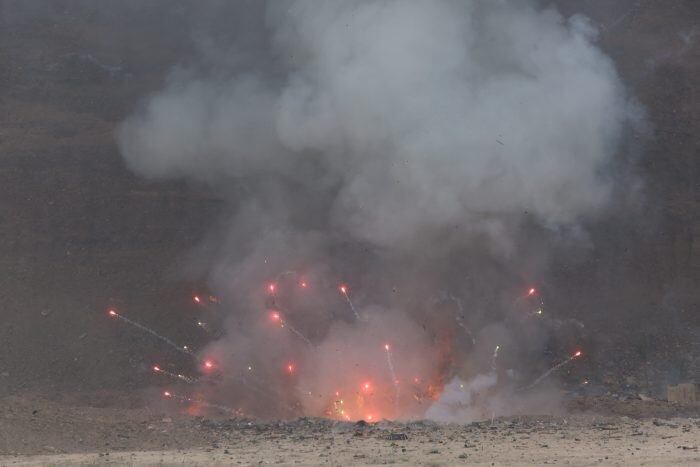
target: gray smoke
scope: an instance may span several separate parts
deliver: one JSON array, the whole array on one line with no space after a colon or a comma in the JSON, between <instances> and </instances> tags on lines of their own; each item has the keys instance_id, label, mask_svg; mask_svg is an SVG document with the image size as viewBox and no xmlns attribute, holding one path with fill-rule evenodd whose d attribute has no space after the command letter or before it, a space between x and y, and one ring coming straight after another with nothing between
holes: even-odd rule
<instances>
[{"instance_id":1,"label":"gray smoke","mask_svg":"<svg viewBox=\"0 0 700 467\"><path fill-rule=\"evenodd\" d=\"M270 397L310 415L338 414L331 392L353 393L365 378L395 394L385 363L384 342L392 342L397 377L402 383L415 380L416 389L405 388L397 405L374 401L383 416L423 416L433 391L457 373L468 379L485 373L494 344L482 331L489 322L507 320L510 313L522 311L512 293L525 277L534 277L546 267L549 241L586 242L584 225L609 207L616 180L609 171L628 127L640 118L640 111L629 99L612 63L595 45L596 31L584 17L563 18L557 11L526 0L384 1L339 2L286 1L269 3L265 12L266 42L256 50L229 49L232 57L255 57L173 73L164 89L152 97L120 128L119 144L129 166L144 177L189 179L208 183L230 201L230 214L207 262L212 285L225 299L230 315L226 336L210 347L230 375L255 362L256 375L249 374L245 389L238 380L225 383L211 397L234 398L252 412L285 416L250 392L250 383L268 387ZM503 332L501 346L524 344L534 355L544 344L543 331L534 328L529 339ZM286 322L312 342L311 347L291 331L271 325L265 310L280 309ZM347 281L362 320L355 320L336 286ZM291 359L299 370L292 381L279 370ZM263 288L273 280L281 290L271 303ZM530 241L524 233L538 231L546 241ZM359 394L353 406L367 405L368 395ZM310 290L296 290L301 276ZM526 363L513 356L512 366Z\"/></svg>"}]
</instances>

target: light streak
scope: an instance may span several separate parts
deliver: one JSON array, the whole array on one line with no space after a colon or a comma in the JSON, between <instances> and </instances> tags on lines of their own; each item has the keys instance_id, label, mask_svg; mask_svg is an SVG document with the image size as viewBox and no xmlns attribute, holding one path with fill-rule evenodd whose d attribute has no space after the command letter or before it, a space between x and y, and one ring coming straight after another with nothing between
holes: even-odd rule
<instances>
[{"instance_id":1,"label":"light streak","mask_svg":"<svg viewBox=\"0 0 700 467\"><path fill-rule=\"evenodd\" d=\"M554 372L565 366L571 362L575 359L582 356L582 352L580 350L575 352L575 353L565 360L554 366L548 370L534 381L534 382L523 389L528 390L533 388L548 377Z\"/></svg>"},{"instance_id":2,"label":"light streak","mask_svg":"<svg viewBox=\"0 0 700 467\"><path fill-rule=\"evenodd\" d=\"M171 372L163 369L158 365L153 365L152 369L155 373L164 375L172 379L179 380L185 382L189 384L193 384L199 381L195 378L191 378L181 374Z\"/></svg>"},{"instance_id":3,"label":"light streak","mask_svg":"<svg viewBox=\"0 0 700 467\"><path fill-rule=\"evenodd\" d=\"M346 285L343 284L339 286L339 291L343 294L347 301L349 305L357 320L360 320L360 317L355 308L350 298L348 293L348 289Z\"/></svg>"},{"instance_id":4,"label":"light streak","mask_svg":"<svg viewBox=\"0 0 700 467\"><path fill-rule=\"evenodd\" d=\"M179 352L189 355L191 355L190 349L186 346L179 346L169 339L159 334L153 330L135 321L129 319L112 309L108 311L109 316L113 317L129 324L149 334L165 343Z\"/></svg>"},{"instance_id":5,"label":"light streak","mask_svg":"<svg viewBox=\"0 0 700 467\"><path fill-rule=\"evenodd\" d=\"M270 319L274 322L279 323L280 327L284 328L285 327L310 346L313 347L313 343L302 333L292 325L283 318L280 312L276 311L272 311L270 314Z\"/></svg>"},{"instance_id":6,"label":"light streak","mask_svg":"<svg viewBox=\"0 0 700 467\"><path fill-rule=\"evenodd\" d=\"M497 345L494 350L492 358L492 365L491 363L492 371L494 371L494 373L497 369L497 362L498 354L500 349L500 345Z\"/></svg>"},{"instance_id":7,"label":"light streak","mask_svg":"<svg viewBox=\"0 0 700 467\"><path fill-rule=\"evenodd\" d=\"M388 343L384 345L385 352L386 354L387 364L395 391L395 404L398 408L400 396L400 389L399 382L396 376L393 363L391 349L390 345Z\"/></svg>"},{"instance_id":8,"label":"light streak","mask_svg":"<svg viewBox=\"0 0 700 467\"><path fill-rule=\"evenodd\" d=\"M218 404L210 403L204 400L198 399L193 398L188 396L176 394L170 391L164 391L163 395L165 398L177 400L181 403L185 403L198 404L201 406L209 408L214 408L222 411L231 413L235 414L239 412L232 408L222 405Z\"/></svg>"}]
</instances>

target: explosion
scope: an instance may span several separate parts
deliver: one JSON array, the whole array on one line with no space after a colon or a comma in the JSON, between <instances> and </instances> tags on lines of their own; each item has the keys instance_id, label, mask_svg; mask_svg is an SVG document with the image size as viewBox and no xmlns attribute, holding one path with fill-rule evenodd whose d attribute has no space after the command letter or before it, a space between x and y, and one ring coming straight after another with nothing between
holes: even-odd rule
<instances>
[{"instance_id":1,"label":"explosion","mask_svg":"<svg viewBox=\"0 0 700 467\"><path fill-rule=\"evenodd\" d=\"M532 0L440 2L315 2L301 0L270 2L264 18L250 26L266 37L265 46L224 64L173 74L166 88L149 99L119 130L119 146L130 168L146 177L187 179L202 183L226 201L220 231L208 238L200 256L192 280L206 278L217 299L201 309L215 308L221 319L196 321L210 339L194 351L118 314L110 315L170 345L202 375L194 400L212 407L242 407L248 415L263 417L324 416L340 419L410 419L428 416L464 420L504 413L523 403L535 389L546 392L548 377L583 354L560 361L582 337L577 328L571 332L565 313L543 300L549 295L549 258L554 251L583 253L587 244L585 222L609 207L616 181L607 174L627 130L639 118L610 61L597 46L595 30L583 17L566 18ZM205 302L204 296L194 295L194 306Z\"/></svg>"}]
</instances>

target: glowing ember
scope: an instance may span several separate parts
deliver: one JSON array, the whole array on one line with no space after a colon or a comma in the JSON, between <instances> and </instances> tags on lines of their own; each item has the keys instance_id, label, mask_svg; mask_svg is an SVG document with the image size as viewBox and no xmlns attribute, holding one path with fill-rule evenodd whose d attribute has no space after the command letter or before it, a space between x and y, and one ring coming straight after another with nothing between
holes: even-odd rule
<instances>
[{"instance_id":1,"label":"glowing ember","mask_svg":"<svg viewBox=\"0 0 700 467\"><path fill-rule=\"evenodd\" d=\"M294 365L290 363L291 364L288 364L286 368L287 368L287 370L290 374L294 372Z\"/></svg>"},{"instance_id":2,"label":"glowing ember","mask_svg":"<svg viewBox=\"0 0 700 467\"><path fill-rule=\"evenodd\" d=\"M117 312L113 310L109 310L108 313L110 316L114 317L118 316L118 313Z\"/></svg>"},{"instance_id":3,"label":"glowing ember","mask_svg":"<svg viewBox=\"0 0 700 467\"><path fill-rule=\"evenodd\" d=\"M275 321L279 322L281 319L279 312L273 311L272 313L271 311L270 318L274 321Z\"/></svg>"},{"instance_id":4,"label":"glowing ember","mask_svg":"<svg viewBox=\"0 0 700 467\"><path fill-rule=\"evenodd\" d=\"M389 344L385 344L384 347L385 350L388 351L390 350L390 346Z\"/></svg>"},{"instance_id":5,"label":"glowing ember","mask_svg":"<svg viewBox=\"0 0 700 467\"><path fill-rule=\"evenodd\" d=\"M155 372L159 372L161 371L160 367L156 365L157 366L153 366L153 371Z\"/></svg>"},{"instance_id":6,"label":"glowing ember","mask_svg":"<svg viewBox=\"0 0 700 467\"><path fill-rule=\"evenodd\" d=\"M201 300L199 296L195 295L194 297L193 295L193 300L196 304L200 304L201 302Z\"/></svg>"},{"instance_id":7,"label":"glowing ember","mask_svg":"<svg viewBox=\"0 0 700 467\"><path fill-rule=\"evenodd\" d=\"M347 287L345 285L341 285L340 287L339 285L339 289L343 294L347 294Z\"/></svg>"},{"instance_id":8,"label":"glowing ember","mask_svg":"<svg viewBox=\"0 0 700 467\"><path fill-rule=\"evenodd\" d=\"M531 296L535 294L536 293L536 289L534 288L530 288L528 292L528 295Z\"/></svg>"},{"instance_id":9,"label":"glowing ember","mask_svg":"<svg viewBox=\"0 0 700 467\"><path fill-rule=\"evenodd\" d=\"M168 391L164 391L163 394L163 396L168 398L172 397L172 394Z\"/></svg>"},{"instance_id":10,"label":"glowing ember","mask_svg":"<svg viewBox=\"0 0 700 467\"><path fill-rule=\"evenodd\" d=\"M362 389L365 391L369 391L371 387L371 383L370 382L366 382L362 385Z\"/></svg>"},{"instance_id":11,"label":"glowing ember","mask_svg":"<svg viewBox=\"0 0 700 467\"><path fill-rule=\"evenodd\" d=\"M268 290L270 294L275 293L276 288L276 284L272 283L271 282L268 286Z\"/></svg>"},{"instance_id":12,"label":"glowing ember","mask_svg":"<svg viewBox=\"0 0 700 467\"><path fill-rule=\"evenodd\" d=\"M206 360L203 362L203 366L207 369L211 369L215 366L213 361L211 360Z\"/></svg>"},{"instance_id":13,"label":"glowing ember","mask_svg":"<svg viewBox=\"0 0 700 467\"><path fill-rule=\"evenodd\" d=\"M300 287L305 288L309 287L308 286L307 282L305 281L301 281L300 283Z\"/></svg>"},{"instance_id":14,"label":"glowing ember","mask_svg":"<svg viewBox=\"0 0 700 467\"><path fill-rule=\"evenodd\" d=\"M578 351L574 353L573 357L580 357L582 354L582 352L580 351Z\"/></svg>"}]
</instances>

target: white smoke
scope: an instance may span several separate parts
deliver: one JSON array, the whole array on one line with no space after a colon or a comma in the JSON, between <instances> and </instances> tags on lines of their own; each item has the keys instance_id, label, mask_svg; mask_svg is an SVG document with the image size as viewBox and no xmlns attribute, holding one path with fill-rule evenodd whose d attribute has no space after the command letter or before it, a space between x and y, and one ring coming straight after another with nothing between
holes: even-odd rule
<instances>
[{"instance_id":1,"label":"white smoke","mask_svg":"<svg viewBox=\"0 0 700 467\"><path fill-rule=\"evenodd\" d=\"M595 31L582 16L566 20L554 8L542 8L528 0L387 1L287 1L270 3L266 12L272 50L260 51L259 66L236 71L174 73L165 89L146 101L144 108L126 121L119 133L119 145L130 167L145 177L196 179L231 193L236 207L227 237L211 269L215 286L234 297L236 320L243 314L251 323L261 303L253 297L260 283L276 272L303 266L308 274L323 277L343 271L368 279L382 276L386 284L400 283L414 298L427 299L432 286L444 282L444 263L486 237L492 252L509 257L517 240L519 219L526 213L550 230L573 228L607 208L615 181L608 172L626 128L638 118L638 109L630 102L611 62L595 45ZM313 321L300 315L297 326L306 329L320 346L347 348L355 332L339 331L335 323L344 304L318 298ZM380 328L388 332L406 320L413 340L417 325L431 319L426 308L414 299L411 311L389 313ZM263 329L255 340L233 325L217 350L245 334L250 355L266 354ZM367 290L364 301L383 305L388 301ZM397 356L397 372L406 376L415 369L404 367ZM352 248L371 252L362 261ZM428 360L415 363L416 370L431 366ZM316 371L312 384L323 386ZM420 342L412 353L432 344ZM424 348L426 360L435 354Z\"/></svg>"}]
</instances>

